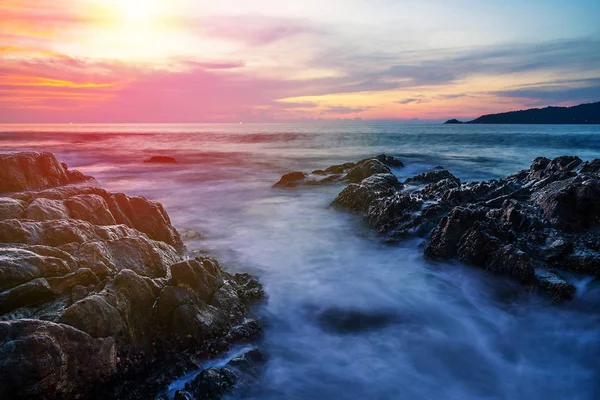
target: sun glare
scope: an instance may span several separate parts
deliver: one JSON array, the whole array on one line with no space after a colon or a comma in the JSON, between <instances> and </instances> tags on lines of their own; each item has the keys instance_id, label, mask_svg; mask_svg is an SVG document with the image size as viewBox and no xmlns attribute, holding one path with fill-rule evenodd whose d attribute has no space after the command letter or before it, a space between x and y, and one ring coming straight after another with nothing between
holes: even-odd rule
<instances>
[{"instance_id":1,"label":"sun glare","mask_svg":"<svg viewBox=\"0 0 600 400\"><path fill-rule=\"evenodd\" d=\"M124 0L119 2L120 7L124 17L129 20L140 21L144 21L149 19L155 14L156 10L156 1L146 0Z\"/></svg>"}]
</instances>

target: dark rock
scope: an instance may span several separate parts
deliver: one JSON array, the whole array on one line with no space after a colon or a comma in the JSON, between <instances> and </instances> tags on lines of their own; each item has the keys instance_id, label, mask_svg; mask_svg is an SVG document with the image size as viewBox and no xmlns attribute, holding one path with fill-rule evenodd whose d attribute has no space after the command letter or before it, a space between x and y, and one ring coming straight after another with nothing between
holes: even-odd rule
<instances>
[{"instance_id":1,"label":"dark rock","mask_svg":"<svg viewBox=\"0 0 600 400\"><path fill-rule=\"evenodd\" d=\"M66 293L71 291L72 288L76 286L82 286L97 285L99 282L98 278L89 268L82 268L72 273L59 277L48 278L46 279L53 292L57 295Z\"/></svg>"},{"instance_id":2,"label":"dark rock","mask_svg":"<svg viewBox=\"0 0 600 400\"><path fill-rule=\"evenodd\" d=\"M144 160L144 163L152 163L173 164L178 162L175 158L167 156L153 156L148 159Z\"/></svg>"},{"instance_id":3,"label":"dark rock","mask_svg":"<svg viewBox=\"0 0 600 400\"><path fill-rule=\"evenodd\" d=\"M402 185L393 174L377 174L365 179L359 184L351 184L341 192L332 204L345 208L352 211L359 211L366 212L374 201L379 198L393 195L397 190L402 189Z\"/></svg>"},{"instance_id":4,"label":"dark rock","mask_svg":"<svg viewBox=\"0 0 600 400\"><path fill-rule=\"evenodd\" d=\"M454 182L460 186L460 180L453 175L447 170L435 170L420 174L411 178L406 179L405 183L410 183L414 182L419 183L435 183L444 180L449 180Z\"/></svg>"},{"instance_id":5,"label":"dark rock","mask_svg":"<svg viewBox=\"0 0 600 400\"><path fill-rule=\"evenodd\" d=\"M577 289L556 274L556 273L546 270L536 270L535 275L538 285L542 289L544 293L550 296L553 302L558 303L563 301L572 299Z\"/></svg>"},{"instance_id":6,"label":"dark rock","mask_svg":"<svg viewBox=\"0 0 600 400\"><path fill-rule=\"evenodd\" d=\"M6 313L15 309L25 306L31 306L48 301L54 298L54 293L45 278L38 278L0 293L0 314Z\"/></svg>"},{"instance_id":7,"label":"dark rock","mask_svg":"<svg viewBox=\"0 0 600 400\"><path fill-rule=\"evenodd\" d=\"M360 162L352 169L347 173L344 179L350 182L355 183L360 183L365 179L370 177L376 174L391 174L391 171L388 166L387 166L380 161L376 159L367 159Z\"/></svg>"},{"instance_id":8,"label":"dark rock","mask_svg":"<svg viewBox=\"0 0 600 400\"><path fill-rule=\"evenodd\" d=\"M596 174L600 174L600 159L597 158L589 162L585 162L581 168L581 172L584 173Z\"/></svg>"},{"instance_id":9,"label":"dark rock","mask_svg":"<svg viewBox=\"0 0 600 400\"><path fill-rule=\"evenodd\" d=\"M590 228L600 223L600 182L592 178L586 179L582 177L575 177L564 180L554 182L545 187L544 190L537 193L532 196L534 204L538 205L543 212L545 217L557 228L572 231L576 231Z\"/></svg>"},{"instance_id":10,"label":"dark rock","mask_svg":"<svg viewBox=\"0 0 600 400\"><path fill-rule=\"evenodd\" d=\"M374 158L386 165L392 167L404 167L404 164L399 160L394 157L385 155L386 154L382 154L377 156Z\"/></svg>"},{"instance_id":11,"label":"dark rock","mask_svg":"<svg viewBox=\"0 0 600 400\"><path fill-rule=\"evenodd\" d=\"M292 172L282 176L282 177L273 187L295 187L299 185L305 179L307 175L302 172Z\"/></svg>"},{"instance_id":12,"label":"dark rock","mask_svg":"<svg viewBox=\"0 0 600 400\"><path fill-rule=\"evenodd\" d=\"M238 378L236 374L228 368L224 367L225 368L212 368L202 371L198 377L191 382L186 384L186 390L193 394L194 398L198 400L215 400L222 399L225 394L232 393Z\"/></svg>"},{"instance_id":13,"label":"dark rock","mask_svg":"<svg viewBox=\"0 0 600 400\"><path fill-rule=\"evenodd\" d=\"M113 338L101 339L94 339L85 333L68 326L45 321L33 320L17 320L19 321L0 322L0 398L6 399L57 398L77 398L91 390L93 386L101 384L116 373L116 350Z\"/></svg>"}]
</instances>

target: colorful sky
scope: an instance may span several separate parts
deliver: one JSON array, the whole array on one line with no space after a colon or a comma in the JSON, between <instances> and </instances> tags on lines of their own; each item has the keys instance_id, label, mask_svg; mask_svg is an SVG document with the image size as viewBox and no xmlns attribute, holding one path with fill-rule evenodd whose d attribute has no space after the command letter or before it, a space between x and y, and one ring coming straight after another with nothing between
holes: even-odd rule
<instances>
[{"instance_id":1,"label":"colorful sky","mask_svg":"<svg viewBox=\"0 0 600 400\"><path fill-rule=\"evenodd\" d=\"M420 119L470 118L486 113L550 105L569 105L600 100L600 0L301 0L0 0L0 122L254 122L289 121L307 118Z\"/></svg>"}]
</instances>

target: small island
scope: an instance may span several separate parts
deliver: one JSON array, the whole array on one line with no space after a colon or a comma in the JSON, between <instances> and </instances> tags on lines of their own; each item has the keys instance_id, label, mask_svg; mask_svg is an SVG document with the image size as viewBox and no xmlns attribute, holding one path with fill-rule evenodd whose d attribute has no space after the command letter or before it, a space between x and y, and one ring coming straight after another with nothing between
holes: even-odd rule
<instances>
[{"instance_id":1,"label":"small island","mask_svg":"<svg viewBox=\"0 0 600 400\"><path fill-rule=\"evenodd\" d=\"M469 124L600 124L600 102L597 102L570 107L554 107L538 108L494 114L490 114L482 116L474 120L466 122L462 122L456 119L451 119L445 122L445 124L460 124L464 123Z\"/></svg>"}]
</instances>

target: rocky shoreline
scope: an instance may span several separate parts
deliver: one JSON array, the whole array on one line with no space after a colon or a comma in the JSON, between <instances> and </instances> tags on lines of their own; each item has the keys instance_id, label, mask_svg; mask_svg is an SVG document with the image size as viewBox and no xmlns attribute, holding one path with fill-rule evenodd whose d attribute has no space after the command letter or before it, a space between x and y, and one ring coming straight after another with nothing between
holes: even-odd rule
<instances>
[{"instance_id":1,"label":"rocky shoreline","mask_svg":"<svg viewBox=\"0 0 600 400\"><path fill-rule=\"evenodd\" d=\"M1 153L0 161L0 398L80 399L93 398L154 398L173 380L197 367L198 363L228 351L234 344L255 341L261 334L261 324L253 317L252 306L264 298L260 282L246 274L231 274L224 271L216 260L206 257L190 258L180 236L160 203L99 188L93 178L69 169L53 153ZM233 390L241 371L260 368L261 359L255 351L231 361L230 366L202 371L186 390L178 393L179 398L213 399Z\"/></svg>"},{"instance_id":2,"label":"rocky shoreline","mask_svg":"<svg viewBox=\"0 0 600 400\"><path fill-rule=\"evenodd\" d=\"M359 213L367 224L389 240L395 241L412 236L427 238L424 254L431 259L457 259L467 264L513 278L529 290L539 291L557 302L573 298L577 290L569 280L573 273L600 277L600 158L587 163L574 156L559 157L553 160L541 157L536 159L530 168L499 180L463 183L449 171L440 167L400 182L389 166L401 168L403 162L381 154L375 157L307 174L300 172L287 174L274 186L286 188L335 182L350 183L333 202L333 206Z\"/></svg>"}]
</instances>

